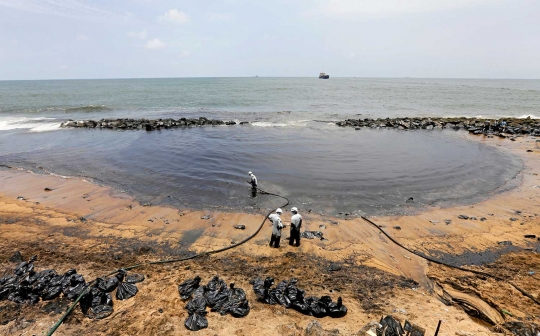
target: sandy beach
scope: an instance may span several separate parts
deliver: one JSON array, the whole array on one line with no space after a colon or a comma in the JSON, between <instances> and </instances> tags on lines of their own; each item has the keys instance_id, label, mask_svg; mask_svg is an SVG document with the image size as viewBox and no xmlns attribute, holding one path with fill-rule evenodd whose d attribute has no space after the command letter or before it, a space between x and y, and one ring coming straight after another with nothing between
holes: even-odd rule
<instances>
[{"instance_id":1,"label":"sandy beach","mask_svg":"<svg viewBox=\"0 0 540 336\"><path fill-rule=\"evenodd\" d=\"M514 321L539 323L540 307L509 284L515 283L538 299L540 294L538 240L523 237L529 235L540 236L538 205L540 200L540 152L534 137L519 137L514 141L462 133L463 137L517 156L523 161L523 170L509 184L506 191L495 190L485 202L447 208L428 207L416 215L395 217L370 217L372 221L409 249L455 265L483 264L483 266L465 266L493 274L508 281L500 281L430 263L392 243L374 227L360 217L344 216L336 218L314 213L304 213L304 230L322 231L326 240L303 240L299 249L286 244L287 229L284 234L281 249L267 247L272 229L267 222L260 233L246 244L222 253L173 264L145 266L135 271L146 275L146 280L138 285L140 293L132 299L115 302L113 316L102 320L90 320L77 308L57 331L57 335L114 335L189 334L183 325L187 312L177 290L177 284L198 274L206 282L215 274L247 291L252 310L247 317L238 319L213 313L208 314L209 328L197 333L201 335L303 335L308 324L315 319L327 330L338 329L340 335L355 335L365 325L386 315L409 321L426 329L426 335L433 334L439 320L443 321L439 335L492 335L495 331L503 332L504 323ZM251 214L196 210L181 211L172 208L142 204L125 193L77 179L32 174L23 170L3 169L0 173L0 268L5 273L16 265L7 260L18 250L26 258L37 254L36 269L54 268L61 273L73 267L88 280L132 264L182 256L228 246L252 234L264 218L266 209ZM345 317L316 319L279 306L270 306L257 302L249 281L256 277L273 276L277 281L297 277L300 285L311 295L329 295L335 300L340 295L349 311ZM37 335L48 330L59 318L70 302L59 299L34 305L20 305L5 301L0 301L0 335ZM455 301L449 306L442 302L449 296L474 301L495 324L470 316ZM237 224L245 225L245 230L234 229ZM511 245L499 244L510 240Z\"/></svg>"}]
</instances>

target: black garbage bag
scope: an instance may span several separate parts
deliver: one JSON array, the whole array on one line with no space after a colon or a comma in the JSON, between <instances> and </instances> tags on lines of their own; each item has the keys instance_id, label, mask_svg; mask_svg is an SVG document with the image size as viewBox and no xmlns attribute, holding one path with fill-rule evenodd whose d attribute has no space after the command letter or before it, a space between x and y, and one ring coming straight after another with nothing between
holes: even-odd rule
<instances>
[{"instance_id":1,"label":"black garbage bag","mask_svg":"<svg viewBox=\"0 0 540 336\"><path fill-rule=\"evenodd\" d=\"M199 285L201 278L197 275L194 279L189 279L183 282L178 286L178 290L181 298L184 300L188 299L199 286Z\"/></svg>"},{"instance_id":2,"label":"black garbage bag","mask_svg":"<svg viewBox=\"0 0 540 336\"><path fill-rule=\"evenodd\" d=\"M69 292L70 293L73 292L73 289L82 284L85 285L85 280L83 276L79 274L75 273L68 275L64 275L64 278L62 282L62 290L63 294L67 296Z\"/></svg>"},{"instance_id":3,"label":"black garbage bag","mask_svg":"<svg viewBox=\"0 0 540 336\"><path fill-rule=\"evenodd\" d=\"M94 307L93 307L88 311L88 315L87 316L92 319L102 319L108 317L112 314L114 310L113 310L112 306L106 305L99 305Z\"/></svg>"},{"instance_id":4,"label":"black garbage bag","mask_svg":"<svg viewBox=\"0 0 540 336\"><path fill-rule=\"evenodd\" d=\"M38 273L38 277L37 278L33 283L33 287L32 292L41 296L44 290L48 288L50 283L53 278L57 275L55 271L51 269L47 270L45 270Z\"/></svg>"},{"instance_id":5,"label":"black garbage bag","mask_svg":"<svg viewBox=\"0 0 540 336\"><path fill-rule=\"evenodd\" d=\"M125 277L125 281L129 283L137 283L141 282L145 280L145 276L141 274L130 274Z\"/></svg>"},{"instance_id":6,"label":"black garbage bag","mask_svg":"<svg viewBox=\"0 0 540 336\"><path fill-rule=\"evenodd\" d=\"M120 282L120 277L117 276L118 274L110 278L106 279L104 279L100 278L96 279L97 283L97 287L102 291L108 293L114 291L118 286Z\"/></svg>"},{"instance_id":7,"label":"black garbage bag","mask_svg":"<svg viewBox=\"0 0 540 336\"><path fill-rule=\"evenodd\" d=\"M207 307L213 308L218 301L223 301L225 296L227 298L229 293L227 289L227 284L216 276L214 276L209 282L206 287L206 290L204 296L206 300Z\"/></svg>"},{"instance_id":8,"label":"black garbage bag","mask_svg":"<svg viewBox=\"0 0 540 336\"><path fill-rule=\"evenodd\" d=\"M44 289L41 293L40 295L41 295L42 300L51 300L57 298L62 293L62 289L61 286L57 285L59 286L49 286Z\"/></svg>"},{"instance_id":9,"label":"black garbage bag","mask_svg":"<svg viewBox=\"0 0 540 336\"><path fill-rule=\"evenodd\" d=\"M250 282L253 286L253 290L255 293L258 300L272 305L277 303L273 296L270 292L271 292L271 288L274 283L274 279L268 276L264 281L258 277Z\"/></svg>"},{"instance_id":10,"label":"black garbage bag","mask_svg":"<svg viewBox=\"0 0 540 336\"><path fill-rule=\"evenodd\" d=\"M79 283L74 286L71 286L64 290L63 293L69 300L73 301L77 299L81 293L85 290L86 286L86 283Z\"/></svg>"},{"instance_id":11,"label":"black garbage bag","mask_svg":"<svg viewBox=\"0 0 540 336\"><path fill-rule=\"evenodd\" d=\"M302 300L303 301L297 301L291 302L290 308L291 308L305 315L312 315L311 310L310 304Z\"/></svg>"},{"instance_id":12,"label":"black garbage bag","mask_svg":"<svg viewBox=\"0 0 540 336\"><path fill-rule=\"evenodd\" d=\"M328 315L333 318L337 318L342 317L346 315L348 310L347 307L342 304L342 298L338 296L337 303L331 302L328 306Z\"/></svg>"},{"instance_id":13,"label":"black garbage bag","mask_svg":"<svg viewBox=\"0 0 540 336\"><path fill-rule=\"evenodd\" d=\"M93 287L89 289L85 295L83 296L79 302L79 305L83 314L87 314L87 311L92 307L92 303L95 296L99 293L99 289L94 286Z\"/></svg>"},{"instance_id":14,"label":"black garbage bag","mask_svg":"<svg viewBox=\"0 0 540 336\"><path fill-rule=\"evenodd\" d=\"M19 286L13 290L8 296L7 299L11 301L16 303L27 304L34 304L38 302L39 302L39 296L35 294L31 293L31 288L26 286Z\"/></svg>"},{"instance_id":15,"label":"black garbage bag","mask_svg":"<svg viewBox=\"0 0 540 336\"><path fill-rule=\"evenodd\" d=\"M121 282L118 286L116 293L116 298L119 300L125 300L130 298L134 296L138 293L138 289L134 284L125 282Z\"/></svg>"},{"instance_id":16,"label":"black garbage bag","mask_svg":"<svg viewBox=\"0 0 540 336\"><path fill-rule=\"evenodd\" d=\"M285 295L285 292L287 288L288 282L284 280L278 284L275 289L271 291L272 295L278 303L286 307L289 307L291 302L290 302L289 298Z\"/></svg>"},{"instance_id":17,"label":"black garbage bag","mask_svg":"<svg viewBox=\"0 0 540 336\"><path fill-rule=\"evenodd\" d=\"M220 312L223 307L223 305L227 303L229 299L230 292L229 288L226 288L221 291L213 298L214 302L212 306L208 305L211 307L211 311L214 312Z\"/></svg>"},{"instance_id":18,"label":"black garbage bag","mask_svg":"<svg viewBox=\"0 0 540 336\"><path fill-rule=\"evenodd\" d=\"M401 336L406 333L405 332L401 325L401 323L393 318L393 317L389 315L384 318L381 318L380 322L381 328L377 328L376 332L378 336Z\"/></svg>"},{"instance_id":19,"label":"black garbage bag","mask_svg":"<svg viewBox=\"0 0 540 336\"><path fill-rule=\"evenodd\" d=\"M194 313L189 315L185 322L185 327L190 330L193 331L197 331L208 327L208 322L206 316L206 312L203 312L199 313Z\"/></svg>"},{"instance_id":20,"label":"black garbage bag","mask_svg":"<svg viewBox=\"0 0 540 336\"><path fill-rule=\"evenodd\" d=\"M291 278L288 283L284 294L288 299L291 303L297 301L303 301L304 297L304 291L296 286L298 281L296 278Z\"/></svg>"},{"instance_id":21,"label":"black garbage bag","mask_svg":"<svg viewBox=\"0 0 540 336\"><path fill-rule=\"evenodd\" d=\"M228 302L224 303L219 312L222 316L228 313L235 317L243 317L248 315L250 311L250 306L246 294L244 290L240 288L235 288L232 282L230 285Z\"/></svg>"},{"instance_id":22,"label":"black garbage bag","mask_svg":"<svg viewBox=\"0 0 540 336\"><path fill-rule=\"evenodd\" d=\"M311 315L318 318L323 317L327 315L327 303L324 301L316 297L309 297L307 298L306 298L305 302L309 304Z\"/></svg>"},{"instance_id":23,"label":"black garbage bag","mask_svg":"<svg viewBox=\"0 0 540 336\"><path fill-rule=\"evenodd\" d=\"M30 286L34 284L39 277L39 273L36 273L33 269L26 274L27 275L22 276L22 278L19 283L20 284L26 286Z\"/></svg>"},{"instance_id":24,"label":"black garbage bag","mask_svg":"<svg viewBox=\"0 0 540 336\"><path fill-rule=\"evenodd\" d=\"M56 274L57 275L52 276L48 283L48 287L55 286L59 286L61 287L65 277L64 275L60 275Z\"/></svg>"},{"instance_id":25,"label":"black garbage bag","mask_svg":"<svg viewBox=\"0 0 540 336\"><path fill-rule=\"evenodd\" d=\"M30 258L28 262L23 262L21 263L15 268L14 273L15 275L20 276L24 274L33 270L34 269L34 265L33 263L36 259L37 261L37 256L35 254L34 256Z\"/></svg>"},{"instance_id":26,"label":"black garbage bag","mask_svg":"<svg viewBox=\"0 0 540 336\"><path fill-rule=\"evenodd\" d=\"M189 301L185 307L188 311L189 314L197 313L201 313L206 311L206 301L204 297L205 296L199 296L201 297L194 298Z\"/></svg>"},{"instance_id":27,"label":"black garbage bag","mask_svg":"<svg viewBox=\"0 0 540 336\"><path fill-rule=\"evenodd\" d=\"M5 284L1 286L0 287L0 300L2 300L7 299L10 294L15 290L16 286L13 284Z\"/></svg>"}]
</instances>

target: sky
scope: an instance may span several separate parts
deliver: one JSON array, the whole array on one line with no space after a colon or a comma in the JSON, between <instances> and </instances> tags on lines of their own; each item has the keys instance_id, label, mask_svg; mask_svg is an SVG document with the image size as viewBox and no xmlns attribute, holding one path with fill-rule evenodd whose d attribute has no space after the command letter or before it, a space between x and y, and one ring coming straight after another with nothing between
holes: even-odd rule
<instances>
[{"instance_id":1,"label":"sky","mask_svg":"<svg viewBox=\"0 0 540 336\"><path fill-rule=\"evenodd\" d=\"M0 0L0 80L28 79L101 78L278 76L293 77L317 76L321 70L333 77L511 78L540 78L540 0L310 0L184 0L169 1L147 0Z\"/></svg>"}]
</instances>

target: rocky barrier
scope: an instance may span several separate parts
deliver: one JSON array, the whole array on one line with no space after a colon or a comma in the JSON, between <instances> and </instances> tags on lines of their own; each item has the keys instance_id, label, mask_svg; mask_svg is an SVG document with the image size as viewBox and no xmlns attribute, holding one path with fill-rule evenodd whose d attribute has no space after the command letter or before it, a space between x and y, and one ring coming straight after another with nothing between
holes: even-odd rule
<instances>
[{"instance_id":1,"label":"rocky barrier","mask_svg":"<svg viewBox=\"0 0 540 336\"><path fill-rule=\"evenodd\" d=\"M505 134L514 135L523 134L540 135L540 119L524 118L516 118L492 119L459 117L455 118L438 118L418 117L412 118L358 119L350 119L336 122L336 125L343 127L353 127L357 130L364 128L383 128L405 130L428 129L443 129L466 130L475 134L487 134L498 135L506 138Z\"/></svg>"},{"instance_id":2,"label":"rocky barrier","mask_svg":"<svg viewBox=\"0 0 540 336\"><path fill-rule=\"evenodd\" d=\"M214 126L223 125L235 125L238 123L234 121L227 121L211 119L201 117L197 119L189 119L185 118L175 119L170 118L153 120L145 119L102 119L98 121L90 120L68 121L61 124L61 127L66 128L90 128L122 130L122 129L131 130L144 130L148 131L164 129L210 125ZM239 125L248 124L248 122L240 122Z\"/></svg>"}]
</instances>

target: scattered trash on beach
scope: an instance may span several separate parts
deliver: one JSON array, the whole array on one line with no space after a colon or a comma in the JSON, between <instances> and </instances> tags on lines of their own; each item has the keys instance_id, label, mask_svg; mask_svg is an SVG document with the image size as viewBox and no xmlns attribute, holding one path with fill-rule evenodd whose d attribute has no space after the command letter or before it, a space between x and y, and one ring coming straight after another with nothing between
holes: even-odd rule
<instances>
[{"instance_id":1,"label":"scattered trash on beach","mask_svg":"<svg viewBox=\"0 0 540 336\"><path fill-rule=\"evenodd\" d=\"M515 218L510 218L510 221L516 221L519 219Z\"/></svg>"},{"instance_id":2,"label":"scattered trash on beach","mask_svg":"<svg viewBox=\"0 0 540 336\"><path fill-rule=\"evenodd\" d=\"M531 239L535 239L536 237L536 235L532 234L527 234L529 235L524 235L525 238Z\"/></svg>"},{"instance_id":3,"label":"scattered trash on beach","mask_svg":"<svg viewBox=\"0 0 540 336\"><path fill-rule=\"evenodd\" d=\"M459 215L458 218L466 220L469 219L469 216L465 215Z\"/></svg>"},{"instance_id":4,"label":"scattered trash on beach","mask_svg":"<svg viewBox=\"0 0 540 336\"><path fill-rule=\"evenodd\" d=\"M206 216L202 216L201 219L207 220L211 218L210 215L204 215Z\"/></svg>"},{"instance_id":5,"label":"scattered trash on beach","mask_svg":"<svg viewBox=\"0 0 540 336\"><path fill-rule=\"evenodd\" d=\"M22 196L18 196L17 199L18 200L24 200L25 202L26 198Z\"/></svg>"},{"instance_id":6,"label":"scattered trash on beach","mask_svg":"<svg viewBox=\"0 0 540 336\"><path fill-rule=\"evenodd\" d=\"M416 325L411 324L409 321L406 321L403 327L400 322L392 316L388 315L380 320L379 324L376 328L376 336L398 336L406 334L412 336L424 336L426 330Z\"/></svg>"},{"instance_id":7,"label":"scattered trash on beach","mask_svg":"<svg viewBox=\"0 0 540 336\"><path fill-rule=\"evenodd\" d=\"M322 225L319 225L319 229L326 229L326 226L324 224L320 224Z\"/></svg>"},{"instance_id":8,"label":"scattered trash on beach","mask_svg":"<svg viewBox=\"0 0 540 336\"><path fill-rule=\"evenodd\" d=\"M445 219L444 221L446 225L448 225L452 223L453 222L449 219Z\"/></svg>"},{"instance_id":9,"label":"scattered trash on beach","mask_svg":"<svg viewBox=\"0 0 540 336\"><path fill-rule=\"evenodd\" d=\"M511 241L501 241L496 244L504 246L509 246L513 245Z\"/></svg>"},{"instance_id":10,"label":"scattered trash on beach","mask_svg":"<svg viewBox=\"0 0 540 336\"><path fill-rule=\"evenodd\" d=\"M234 228L237 229L244 230L245 229L245 225L235 225Z\"/></svg>"},{"instance_id":11,"label":"scattered trash on beach","mask_svg":"<svg viewBox=\"0 0 540 336\"><path fill-rule=\"evenodd\" d=\"M401 227L399 226L394 226L393 228L397 230L401 230Z\"/></svg>"},{"instance_id":12,"label":"scattered trash on beach","mask_svg":"<svg viewBox=\"0 0 540 336\"><path fill-rule=\"evenodd\" d=\"M188 317L184 324L187 329L194 331L200 330L208 327L207 314L206 307L210 307L212 312L219 312L221 316L229 314L234 317L244 317L248 315L250 311L250 306L245 291L240 288L236 288L233 282L228 287L225 282L216 275L208 282L206 286L200 286L201 277L197 276L195 278L187 280L180 284L178 288L180 296L184 301L192 297L185 307L188 311Z\"/></svg>"},{"instance_id":13,"label":"scattered trash on beach","mask_svg":"<svg viewBox=\"0 0 540 336\"><path fill-rule=\"evenodd\" d=\"M302 238L311 239L317 238L321 240L325 240L324 236L323 238L323 233L319 231L305 231L300 234Z\"/></svg>"},{"instance_id":14,"label":"scattered trash on beach","mask_svg":"<svg viewBox=\"0 0 540 336\"><path fill-rule=\"evenodd\" d=\"M55 299L62 296L73 302L87 289L79 302L81 309L86 316L93 319L101 319L110 316L113 311L113 301L110 293L116 289L116 299L125 300L137 295L138 290L135 284L144 280L144 276L139 274L129 274L124 270L120 270L114 277L106 279L98 278L89 286L82 275L77 273L76 269L71 269L63 274L59 274L53 269L49 269L38 272L35 271L34 263L38 256L34 256L27 261L20 262L11 275L0 278L0 300L8 300L16 303L27 304L36 304L41 300L46 301ZM21 258L20 252L16 252L9 260Z\"/></svg>"},{"instance_id":15,"label":"scattered trash on beach","mask_svg":"<svg viewBox=\"0 0 540 336\"><path fill-rule=\"evenodd\" d=\"M275 288L272 288L274 281L272 277L268 277L264 280L257 278L250 282L252 285L258 301L272 305L279 304L287 308L293 309L303 314L320 318L327 316L338 318L347 315L347 307L342 302L342 298L338 297L337 302L333 302L331 296L323 296L319 297L309 296L305 297L305 291L298 287L296 278L281 281Z\"/></svg>"},{"instance_id":16,"label":"scattered trash on beach","mask_svg":"<svg viewBox=\"0 0 540 336\"><path fill-rule=\"evenodd\" d=\"M441 222L438 220L431 220L429 221L433 224L437 224Z\"/></svg>"},{"instance_id":17,"label":"scattered trash on beach","mask_svg":"<svg viewBox=\"0 0 540 336\"><path fill-rule=\"evenodd\" d=\"M44 188L44 190L45 192L49 192L53 190L54 189L52 189L48 187Z\"/></svg>"}]
</instances>

